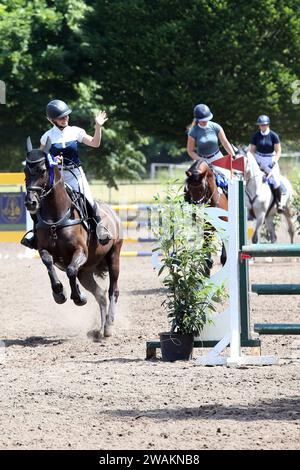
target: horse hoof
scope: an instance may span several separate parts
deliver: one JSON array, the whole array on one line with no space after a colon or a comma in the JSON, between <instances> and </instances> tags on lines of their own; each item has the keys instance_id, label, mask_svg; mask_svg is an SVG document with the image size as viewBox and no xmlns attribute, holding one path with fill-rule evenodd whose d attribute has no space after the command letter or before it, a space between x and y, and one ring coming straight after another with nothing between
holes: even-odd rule
<instances>
[{"instance_id":1,"label":"horse hoof","mask_svg":"<svg viewBox=\"0 0 300 470\"><path fill-rule=\"evenodd\" d=\"M88 331L87 336L90 339L94 342L100 342L101 340L101 334L100 330L97 330L96 329Z\"/></svg>"},{"instance_id":2,"label":"horse hoof","mask_svg":"<svg viewBox=\"0 0 300 470\"><path fill-rule=\"evenodd\" d=\"M107 325L106 327L105 325L104 331L104 335L105 337L109 337L113 335L112 334L113 330L112 325Z\"/></svg>"},{"instance_id":3,"label":"horse hoof","mask_svg":"<svg viewBox=\"0 0 300 470\"><path fill-rule=\"evenodd\" d=\"M67 297L64 290L62 291L64 292L58 293L52 292L53 296L54 299L56 303L61 304L65 303L67 301Z\"/></svg>"},{"instance_id":4,"label":"horse hoof","mask_svg":"<svg viewBox=\"0 0 300 470\"><path fill-rule=\"evenodd\" d=\"M75 305L80 306L82 306L86 304L87 302L87 297L83 294L81 294L80 297L73 298L71 295L71 298L75 304Z\"/></svg>"}]
</instances>

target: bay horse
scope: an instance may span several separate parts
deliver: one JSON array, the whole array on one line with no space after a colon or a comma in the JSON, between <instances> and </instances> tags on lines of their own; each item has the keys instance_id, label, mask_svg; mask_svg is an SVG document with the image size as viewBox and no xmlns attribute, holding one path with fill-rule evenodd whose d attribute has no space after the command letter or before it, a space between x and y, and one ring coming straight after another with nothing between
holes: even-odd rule
<instances>
[{"instance_id":1,"label":"bay horse","mask_svg":"<svg viewBox=\"0 0 300 470\"><path fill-rule=\"evenodd\" d=\"M274 196L269 184L266 180L264 172L261 171L255 158L252 153L248 151L245 159L246 163L245 172L245 176L246 186L245 191L247 208L250 215L254 216L256 222L254 233L252 239L252 243L259 243L261 230L264 223L266 224L270 237L271 243L275 243L277 239L275 231L274 217L277 213L277 209ZM292 207L293 189L288 179L281 175L281 181L286 191L282 195L282 201L283 211L288 227L291 243L293 243L295 232L295 226L293 221L294 215Z\"/></svg>"},{"instance_id":2,"label":"bay horse","mask_svg":"<svg viewBox=\"0 0 300 470\"><path fill-rule=\"evenodd\" d=\"M228 211L228 199L222 189L217 186L214 172L205 160L201 159L194 162L186 172L187 177L185 183L185 190L184 188L185 200L190 203L198 205L207 204L211 207L217 207ZM222 249L220 261L223 266L226 261L226 253L224 245L222 243ZM224 221L228 219L224 217Z\"/></svg>"},{"instance_id":3,"label":"bay horse","mask_svg":"<svg viewBox=\"0 0 300 470\"><path fill-rule=\"evenodd\" d=\"M106 245L100 245L97 238L95 228L82 218L79 208L72 201L66 189L61 171L48 154L52 142L48 138L44 151L32 148L31 141L28 137L26 164L24 168L26 185L25 205L29 212L36 217L37 243L39 255L47 269L51 285L53 297L56 303L63 304L67 299L66 292L56 273L54 266L66 272L69 280L71 291L71 298L76 305L81 306L87 303L86 295L81 291L77 281L86 289L93 294L99 306L100 312L100 327L89 332L88 336L97 341L103 336L111 336L119 290L118 285L120 252L123 240L120 222L113 210L107 204L97 203L101 215L102 223L108 227L113 235L113 239ZM106 292L96 281L95 277L104 278L108 270L109 276L109 306L107 310Z\"/></svg>"}]
</instances>

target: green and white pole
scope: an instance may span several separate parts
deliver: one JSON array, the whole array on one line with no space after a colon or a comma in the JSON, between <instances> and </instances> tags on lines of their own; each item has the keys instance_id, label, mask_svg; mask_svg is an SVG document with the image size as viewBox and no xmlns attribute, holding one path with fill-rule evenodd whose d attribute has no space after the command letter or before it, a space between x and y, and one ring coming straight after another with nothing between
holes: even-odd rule
<instances>
[{"instance_id":1,"label":"green and white pole","mask_svg":"<svg viewBox=\"0 0 300 470\"><path fill-rule=\"evenodd\" d=\"M249 311L247 286L248 284L248 268L241 270L240 253L240 244L241 233L245 233L245 215L243 202L240 199L239 192L243 183L235 179L229 182L229 205L228 220L229 242L227 254L228 258L227 262L229 266L229 315L228 328L223 337L207 355L198 357L195 364L212 366L217 365L237 366L246 365L269 365L277 363L277 359L272 356L243 356L241 351L243 335L249 342L252 341L248 338L249 330L249 318L244 318L245 314ZM229 356L221 356L222 354L230 343L230 352ZM246 291L241 294L242 289Z\"/></svg>"},{"instance_id":2,"label":"green and white pole","mask_svg":"<svg viewBox=\"0 0 300 470\"><path fill-rule=\"evenodd\" d=\"M277 363L277 359L273 356L260 356L242 355L241 346L241 340L247 329L247 336L249 332L249 307L248 284L248 267L245 261L240 260L240 250L245 234L246 215L243 195L244 193L243 181L236 180L232 180L229 185L229 224L230 230L229 237L230 277L231 275L230 286L230 314L231 318L230 322L231 328L230 354L227 360L227 366L258 365L272 365Z\"/></svg>"}]
</instances>

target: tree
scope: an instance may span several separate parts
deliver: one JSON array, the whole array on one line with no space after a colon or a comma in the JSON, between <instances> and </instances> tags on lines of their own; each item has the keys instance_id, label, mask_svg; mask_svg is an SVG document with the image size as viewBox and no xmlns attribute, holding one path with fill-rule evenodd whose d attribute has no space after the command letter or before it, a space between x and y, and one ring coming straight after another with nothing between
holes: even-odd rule
<instances>
[{"instance_id":1,"label":"tree","mask_svg":"<svg viewBox=\"0 0 300 470\"><path fill-rule=\"evenodd\" d=\"M247 143L255 127L254 123L259 114L270 114L273 126L284 139L296 139L300 114L299 105L291 103L292 93L300 98L295 80L300 77L300 5L298 0L255 0L196 0L189 2L177 0L61 0L3 0L0 4L0 79L6 83L7 105L0 104L0 135L2 146L0 165L2 170L20 170L24 154L24 143L27 135L31 134L34 144L38 146L40 134L49 126L43 112L49 99L62 98L73 107L72 121L92 132L93 125L92 112L103 107L109 111L109 119L104 136L102 149L103 165L99 166L98 151L88 150L88 169L99 176L123 175L132 178L141 175L144 160L139 148L146 143L144 135L171 143L179 148L185 144L187 127L191 121L194 104L206 102L214 112L214 119L222 124L230 140L239 143Z\"/></svg>"},{"instance_id":2,"label":"tree","mask_svg":"<svg viewBox=\"0 0 300 470\"><path fill-rule=\"evenodd\" d=\"M94 78L102 82L104 101L116 104L118 116L129 121L141 132L175 140L180 144L184 143L186 126L191 122L193 106L201 101L210 105L217 121L223 125L229 137L239 142L248 140L255 128L254 124L259 113L270 114L274 125L286 136L294 136L300 115L299 108L291 103L293 81L299 77L300 27L299 0L271 0L247 2L243 0L195 0L189 3L178 0L96 0L90 0L91 11L85 18L83 28L87 42L81 46L87 59L91 61L91 72Z\"/></svg>"},{"instance_id":3,"label":"tree","mask_svg":"<svg viewBox=\"0 0 300 470\"><path fill-rule=\"evenodd\" d=\"M100 85L88 75L88 69L80 52L84 39L80 21L91 8L82 0L47 1L43 0L7 0L0 4L0 41L1 45L0 64L0 79L6 83L6 105L1 105L0 132L2 146L0 165L2 171L21 171L21 163L25 156L25 138L31 134L35 147L39 146L39 137L50 125L46 119L45 108L48 101L57 97L68 102L74 110L71 121L85 128L92 134L94 125L93 117L101 105L106 107L100 92ZM99 150L89 150L84 153L88 157L87 168L94 176L107 178L110 184L116 184L116 177L137 178L143 173L145 159L138 149L146 141L137 131L133 132L126 123L111 119L105 132L101 152L102 160L99 160Z\"/></svg>"}]
</instances>

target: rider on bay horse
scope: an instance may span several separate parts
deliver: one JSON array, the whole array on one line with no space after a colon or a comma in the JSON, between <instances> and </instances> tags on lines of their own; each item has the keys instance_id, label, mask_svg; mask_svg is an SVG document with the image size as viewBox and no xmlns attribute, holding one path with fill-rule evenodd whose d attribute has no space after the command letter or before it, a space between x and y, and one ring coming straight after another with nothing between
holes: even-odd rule
<instances>
[{"instance_id":1,"label":"rider on bay horse","mask_svg":"<svg viewBox=\"0 0 300 470\"><path fill-rule=\"evenodd\" d=\"M221 181L219 182L217 177L217 184L221 186L226 186L226 182L230 177L230 171L220 167L214 167L213 162L223 157L223 156L219 148L219 140L227 152L233 157L235 156L235 152L228 140L222 127L218 123L211 121L213 115L207 105L203 104L197 104L194 109L194 120L188 132L187 151L188 155L194 160L199 160L203 159L211 166L217 175L221 173L225 177L225 181Z\"/></svg>"},{"instance_id":2,"label":"rider on bay horse","mask_svg":"<svg viewBox=\"0 0 300 470\"><path fill-rule=\"evenodd\" d=\"M280 171L278 163L281 153L281 146L279 136L274 131L270 129L270 118L266 115L260 115L257 120L257 124L260 130L253 135L250 146L250 151L254 156L261 170L266 174L268 182L273 190L278 212L282 212L283 210L281 202Z\"/></svg>"},{"instance_id":3,"label":"rider on bay horse","mask_svg":"<svg viewBox=\"0 0 300 470\"><path fill-rule=\"evenodd\" d=\"M92 217L97 223L96 233L100 244L105 245L112 239L112 236L106 227L102 225L97 205L94 200L79 158L78 147L78 142L95 148L100 146L101 138L101 128L107 120L106 112L100 112L95 119L95 129L94 136L88 135L84 129L74 126L69 126L69 115L72 111L66 103L60 100L55 99L48 103L46 110L46 114L49 121L53 124L52 128L43 134L40 140L41 144L40 149L44 150L48 136L51 142L50 154L52 158L57 157L58 163L62 163L63 158L63 168L62 168L64 180L74 190L84 195L87 200L90 204L93 211ZM27 236L22 239L21 243L28 248L37 248L36 233L35 226L31 238ZM34 225L36 221L33 216Z\"/></svg>"}]
</instances>

